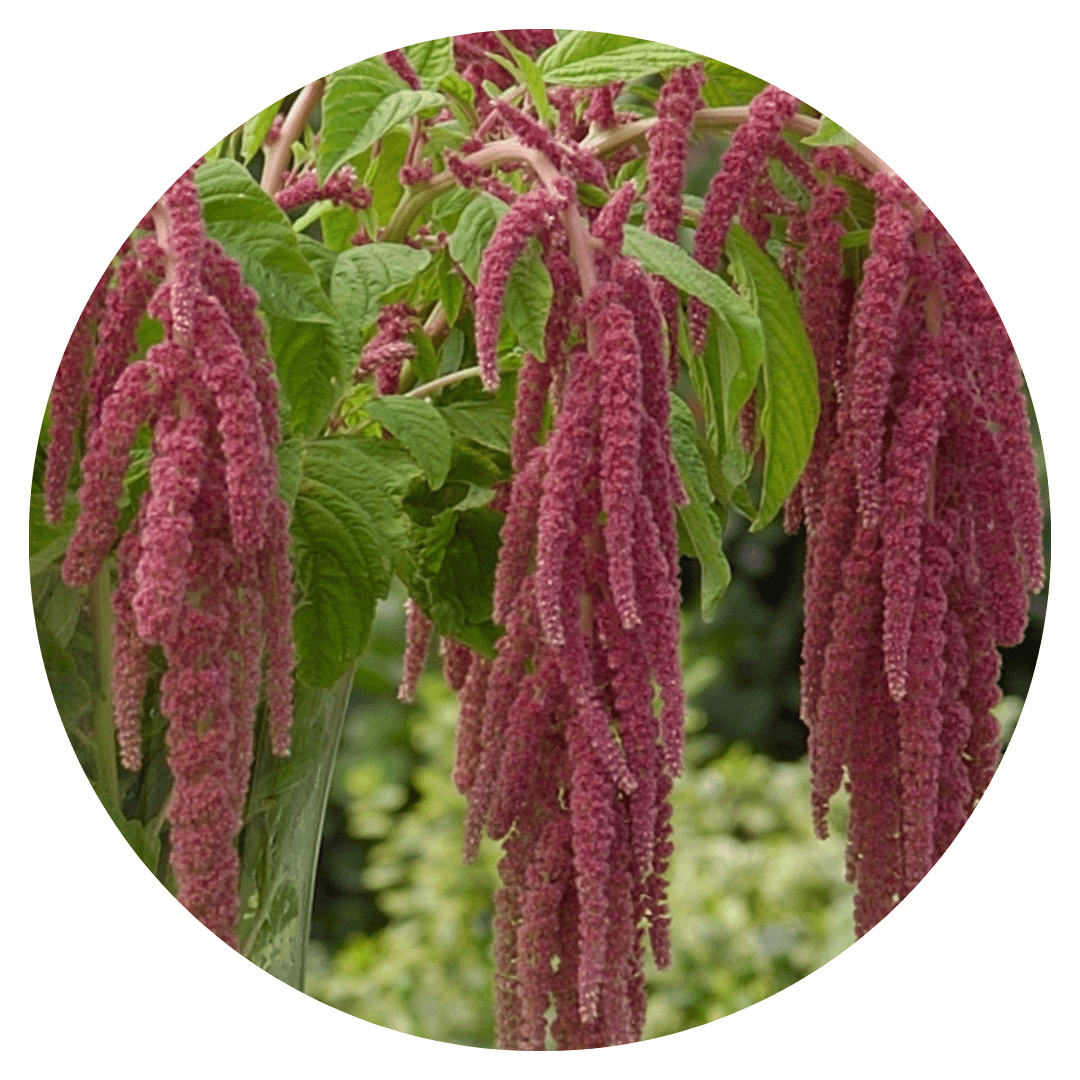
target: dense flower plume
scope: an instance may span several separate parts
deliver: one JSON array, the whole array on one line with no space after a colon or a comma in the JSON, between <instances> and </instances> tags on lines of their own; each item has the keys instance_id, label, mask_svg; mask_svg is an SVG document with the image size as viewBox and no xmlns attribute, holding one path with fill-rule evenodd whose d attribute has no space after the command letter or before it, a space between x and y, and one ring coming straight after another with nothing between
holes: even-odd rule
<instances>
[{"instance_id":1,"label":"dense flower plume","mask_svg":"<svg viewBox=\"0 0 1080 1080\"><path fill-rule=\"evenodd\" d=\"M644 1025L643 941L647 934L658 965L669 957L664 877L670 851L668 794L681 763L684 700L679 669L679 605L674 508L681 495L667 429L669 378L664 322L651 280L637 262L621 257L623 224L637 191L629 183L612 196L590 228L596 280L583 290L562 213L585 225L563 195L541 187L514 200L484 254L476 300L478 353L485 384L494 389L499 377L495 351L507 276L528 239L536 237L557 290L545 332L545 360L528 355L519 374L512 451L515 474L508 497L494 595L494 612L506 630L493 661L473 653L465 669L461 647L450 641L443 650L448 679L460 688L461 712L454 782L469 797L464 854L474 858L483 832L506 841L495 917L497 1022L501 1047L542 1050L549 1036L561 1048L594 1047L635 1040ZM554 150L538 133L501 109L511 128L541 150ZM410 657L424 635L410 628ZM550 409L554 421L542 438L544 412ZM560 162L572 171L576 160L564 153ZM653 711L654 687L659 691L660 712Z\"/></svg>"},{"instance_id":2,"label":"dense flower plume","mask_svg":"<svg viewBox=\"0 0 1080 1080\"><path fill-rule=\"evenodd\" d=\"M150 434L149 482L137 515L118 543L114 611L113 698L121 761L130 771L141 768L141 717L153 646L160 646L167 664L159 686L173 788L167 807L171 856L181 902L215 933L234 946L238 907L238 858L235 846L249 781L257 707L264 691L273 750L287 754L292 712L292 572L288 554L288 507L277 497L277 383L266 352L257 294L243 283L239 268L204 231L197 191L190 171L170 188L151 215L156 235L143 237L123 259L108 297L94 294L70 348L87 350L87 319L97 320L97 346L89 379L90 403L78 522L62 568L69 586L85 586L101 572L117 538L120 499L132 447L145 424ZM160 321L165 337L135 361L137 324L144 313Z\"/></svg>"},{"instance_id":3,"label":"dense flower plume","mask_svg":"<svg viewBox=\"0 0 1080 1080\"><path fill-rule=\"evenodd\" d=\"M998 760L998 647L1019 643L1027 622L1027 593L1043 587L1040 499L1019 367L997 312L952 239L898 179L881 173L868 182L878 200L869 256L854 304L845 301L839 261L821 241L847 200L837 188L823 187L810 214L811 239L803 263L803 305L808 330L817 350L824 408L813 457L800 489L807 529L802 714L809 728L815 826L824 836L830 797L844 781L850 793L849 876L856 885L856 932L868 930L917 884L952 840L984 792Z\"/></svg>"},{"instance_id":4,"label":"dense flower plume","mask_svg":"<svg viewBox=\"0 0 1080 1080\"><path fill-rule=\"evenodd\" d=\"M672 852L670 795L682 768L686 703L680 661L680 536L715 581L724 512L768 511L785 498L784 527L806 526L801 712L809 731L813 826L824 838L833 794L849 793L848 865L859 935L873 927L922 879L968 819L998 765L999 649L1023 638L1030 594L1044 586L1041 497L1020 367L995 308L955 242L911 190L862 146L815 123L792 95L768 85L747 105L703 109L723 90L707 60L641 83L538 88L537 79L578 82L576 69L530 63L557 40L551 29L460 34L438 80L421 47L375 57L415 92L393 95L395 120L320 184L321 155L336 156L329 117L343 104L331 77L308 85L269 133L262 184L285 212L327 199L301 221L345 232L303 236L296 266L329 288L339 321L365 317L362 347L346 354L330 309L279 356L287 385L310 363L312 400L331 399L297 454L298 508L326 494L334 548L318 633L334 634L333 590L367 572L352 615L397 573L410 589L399 700L412 702L436 634L445 679L460 701L453 781L467 802L463 856L474 860L484 837L503 842L493 920L497 1035L503 1049L592 1048L638 1040L645 1028L645 951L663 968L670 960L665 877ZM294 663L290 506L278 495L278 389L256 293L205 228L193 171L171 186L98 284L73 333L52 388L45 517L62 522L81 446L80 513L61 572L71 588L114 579L111 692L121 764L140 769L147 693L157 674L173 788L166 807L170 861L182 903L213 932L236 947L240 835L260 707L274 754L289 753ZM405 418L343 462L366 499L362 460L376 477L379 507L317 478L317 445L365 436L343 404L379 411L360 382L372 375L379 406ZM470 511L487 521L468 583L444 573L432 518L455 525ZM702 201L687 196L687 168L697 131L732 135ZM338 304L351 254L387 258L387 274L355 277L364 304ZM430 253L412 277L389 261L398 243ZM500 385L508 368L516 380L512 428L502 426ZM761 261L723 258L734 225ZM796 304L816 366L820 411L811 446L813 364L796 319ZM467 626L445 601L448 580L469 599ZM551 285L523 298L521 283L542 264ZM728 327L698 296L731 301ZM322 133L306 126L325 87ZM134 448L148 461L143 480L130 475ZM677 250L694 224L693 264ZM297 566L315 576L315 542ZM774 392L791 369L792 399ZM336 558L354 539L363 558ZM635 99L654 115L619 111ZM143 356L147 327L162 331ZM490 613L480 583L493 578ZM336 659L356 661L353 640Z\"/></svg>"}]
</instances>

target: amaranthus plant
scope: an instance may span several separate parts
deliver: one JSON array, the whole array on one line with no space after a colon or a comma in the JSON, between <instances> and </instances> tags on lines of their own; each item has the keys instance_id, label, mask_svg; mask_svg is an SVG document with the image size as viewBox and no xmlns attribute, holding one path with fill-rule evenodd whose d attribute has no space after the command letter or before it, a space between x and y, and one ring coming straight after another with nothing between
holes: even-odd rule
<instances>
[{"instance_id":1,"label":"amaranthus plant","mask_svg":"<svg viewBox=\"0 0 1080 1080\"><path fill-rule=\"evenodd\" d=\"M721 541L730 515L807 530L802 715L809 729L814 824L825 836L830 798L843 784L850 797L848 864L858 934L878 923L931 868L983 796L998 761L998 649L1023 637L1029 594L1043 588L1042 507L1020 371L1005 329L977 277L934 214L874 153L784 90L687 51L616 35L517 29L423 42L337 71L271 106L210 150L142 219L87 303L60 366L50 403L48 448L31 505L32 566L42 644L61 711L105 804L146 861L207 927L260 965L299 986L325 792L354 665L395 575L409 592L401 698L411 699L434 636L460 708L453 782L467 801L462 854L473 860L484 835L503 843L494 913L495 1019L500 1047L580 1049L638 1040L645 1024L644 958L671 961L665 875L673 844L670 794L681 769L685 704L680 663L680 555L700 562L702 612L713 613L730 579ZM705 197L686 193L689 161L713 157Z\"/></svg>"}]
</instances>

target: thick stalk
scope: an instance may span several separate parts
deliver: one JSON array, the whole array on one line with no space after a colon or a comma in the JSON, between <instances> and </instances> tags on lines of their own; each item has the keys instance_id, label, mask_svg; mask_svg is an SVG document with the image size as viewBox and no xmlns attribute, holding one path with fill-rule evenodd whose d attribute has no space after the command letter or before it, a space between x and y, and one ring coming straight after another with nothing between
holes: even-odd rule
<instances>
[{"instance_id":1,"label":"thick stalk","mask_svg":"<svg viewBox=\"0 0 1080 1080\"><path fill-rule=\"evenodd\" d=\"M282 189L282 175L291 156L291 146L299 137L315 105L322 96L325 80L320 78L304 87L286 116L278 139L271 147L266 155L262 174L261 187L273 197Z\"/></svg>"}]
</instances>

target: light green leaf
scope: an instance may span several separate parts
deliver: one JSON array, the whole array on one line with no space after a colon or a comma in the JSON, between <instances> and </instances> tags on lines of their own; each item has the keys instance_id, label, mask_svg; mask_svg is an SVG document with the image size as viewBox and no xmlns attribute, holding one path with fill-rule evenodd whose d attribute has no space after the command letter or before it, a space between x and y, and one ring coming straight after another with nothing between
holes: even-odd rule
<instances>
[{"instance_id":1,"label":"light green leaf","mask_svg":"<svg viewBox=\"0 0 1080 1080\"><path fill-rule=\"evenodd\" d=\"M704 62L704 69L708 79L702 91L703 100L708 107L720 107L748 104L767 84L764 80L718 61L708 58Z\"/></svg>"},{"instance_id":2,"label":"light green leaf","mask_svg":"<svg viewBox=\"0 0 1080 1080\"><path fill-rule=\"evenodd\" d=\"M437 92L425 90L397 89L389 93L384 90L376 97L371 90L372 81L365 78L359 81L355 90L347 97L337 97L331 102L328 95L325 110L335 107L332 115L324 111L324 132L327 132L319 151L319 174L321 180L356 156L362 153L404 120L425 109L444 105L444 98ZM342 115L346 111L355 133L344 145ZM333 123L328 132L327 124Z\"/></svg>"},{"instance_id":3,"label":"light green leaf","mask_svg":"<svg viewBox=\"0 0 1080 1080\"><path fill-rule=\"evenodd\" d=\"M481 445L503 452L509 452L511 443L512 419L496 401L490 399L479 401L462 401L439 407L441 413L457 433Z\"/></svg>"},{"instance_id":4,"label":"light green leaf","mask_svg":"<svg viewBox=\"0 0 1080 1080\"><path fill-rule=\"evenodd\" d=\"M256 116L248 120L243 127L241 147L241 155L244 165L248 164L255 156L261 148L266 136L270 129L281 105L281 99L263 110Z\"/></svg>"},{"instance_id":5,"label":"light green leaf","mask_svg":"<svg viewBox=\"0 0 1080 1080\"><path fill-rule=\"evenodd\" d=\"M311 225L332 210L334 205L330 199L316 201L298 218L293 223L293 231L300 234Z\"/></svg>"},{"instance_id":6,"label":"light green leaf","mask_svg":"<svg viewBox=\"0 0 1080 1080\"><path fill-rule=\"evenodd\" d=\"M764 401L757 416L766 454L759 510L750 528L756 532L769 524L797 482L809 456L819 414L816 362L794 297L778 268L741 227L732 225L725 247L734 276L760 316L766 343L764 366Z\"/></svg>"},{"instance_id":7,"label":"light green leaf","mask_svg":"<svg viewBox=\"0 0 1080 1080\"><path fill-rule=\"evenodd\" d=\"M331 296L339 314L335 329L339 347L345 356L354 357L358 355L364 331L376 321L380 308L380 299L388 293L412 281L431 261L431 253L401 244L373 243L348 249L338 256L331 282Z\"/></svg>"},{"instance_id":8,"label":"light green leaf","mask_svg":"<svg viewBox=\"0 0 1080 1080\"><path fill-rule=\"evenodd\" d=\"M829 118L822 115L817 131L811 135L805 137L800 140L802 144L815 147L820 146L853 146L856 142L853 136Z\"/></svg>"},{"instance_id":9,"label":"light green leaf","mask_svg":"<svg viewBox=\"0 0 1080 1080\"><path fill-rule=\"evenodd\" d=\"M461 214L457 228L451 238L448 250L453 260L460 264L473 284L477 283L483 253L499 221L508 208L507 204L486 192L480 192Z\"/></svg>"},{"instance_id":10,"label":"light green leaf","mask_svg":"<svg viewBox=\"0 0 1080 1080\"><path fill-rule=\"evenodd\" d=\"M452 451L452 436L446 420L431 403L421 399L390 396L373 399L365 404L366 411L386 430L393 434L409 452L423 471L432 490L438 490L445 481L450 467Z\"/></svg>"},{"instance_id":11,"label":"light green leaf","mask_svg":"<svg viewBox=\"0 0 1080 1080\"><path fill-rule=\"evenodd\" d=\"M383 100L404 88L406 84L400 77L390 70L381 56L374 56L329 75L321 104L322 112L319 152L319 177L321 182L342 162L348 160L347 152L363 125Z\"/></svg>"},{"instance_id":12,"label":"light green leaf","mask_svg":"<svg viewBox=\"0 0 1080 1080\"><path fill-rule=\"evenodd\" d=\"M690 499L689 505L678 507L679 517L702 569L701 592L702 617L707 621L712 618L717 604L726 591L731 579L730 567L722 549L723 527L713 507L708 477L698 444L696 425L689 407L676 395L672 394L670 423L673 451L684 486Z\"/></svg>"},{"instance_id":13,"label":"light green leaf","mask_svg":"<svg viewBox=\"0 0 1080 1080\"><path fill-rule=\"evenodd\" d=\"M544 360L544 334L553 296L553 287L549 273L536 251L527 250L515 263L509 276L503 304L503 317L515 332L523 349Z\"/></svg>"},{"instance_id":14,"label":"light green leaf","mask_svg":"<svg viewBox=\"0 0 1080 1080\"><path fill-rule=\"evenodd\" d=\"M420 79L422 85L426 90L438 85L442 79L454 71L453 38L444 37L408 46L404 51L407 59Z\"/></svg>"},{"instance_id":15,"label":"light green leaf","mask_svg":"<svg viewBox=\"0 0 1080 1080\"><path fill-rule=\"evenodd\" d=\"M540 57L538 65L546 83L578 87L594 86L618 80L630 80L660 71L697 62L702 57L690 51L633 37L584 31L571 31Z\"/></svg>"},{"instance_id":16,"label":"light green leaf","mask_svg":"<svg viewBox=\"0 0 1080 1080\"><path fill-rule=\"evenodd\" d=\"M240 163L230 158L204 164L195 173L207 231L242 267L244 278L259 293L261 305L267 314L304 322L332 322L335 313L314 272L301 253L296 235L289 220Z\"/></svg>"},{"instance_id":17,"label":"light green leaf","mask_svg":"<svg viewBox=\"0 0 1080 1080\"><path fill-rule=\"evenodd\" d=\"M678 288L696 297L715 311L730 327L740 348L751 363L760 361L764 354L764 339L760 320L750 304L717 275L708 271L679 246L655 236L638 227L627 225L624 231L623 253L638 258L646 269L669 280Z\"/></svg>"}]
</instances>

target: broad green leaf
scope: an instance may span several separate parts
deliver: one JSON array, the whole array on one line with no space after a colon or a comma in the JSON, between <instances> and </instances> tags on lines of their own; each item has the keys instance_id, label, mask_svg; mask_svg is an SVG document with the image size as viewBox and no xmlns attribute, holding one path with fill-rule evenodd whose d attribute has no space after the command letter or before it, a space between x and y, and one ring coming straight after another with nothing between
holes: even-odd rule
<instances>
[{"instance_id":1,"label":"broad green leaf","mask_svg":"<svg viewBox=\"0 0 1080 1080\"><path fill-rule=\"evenodd\" d=\"M453 38L444 37L408 46L404 51L407 59L420 79L422 85L426 90L438 85L442 79L454 71Z\"/></svg>"},{"instance_id":2,"label":"broad green leaf","mask_svg":"<svg viewBox=\"0 0 1080 1080\"><path fill-rule=\"evenodd\" d=\"M460 512L456 509L447 510L436 516L430 527L418 530L413 546L417 554L410 589L441 634L451 636L488 656L494 655L494 643L501 631L491 622L491 600L503 515L483 507Z\"/></svg>"},{"instance_id":3,"label":"broad green leaf","mask_svg":"<svg viewBox=\"0 0 1080 1080\"><path fill-rule=\"evenodd\" d=\"M438 409L455 432L479 444L503 452L509 452L511 444L512 419L496 402L490 400L462 401L442 406Z\"/></svg>"},{"instance_id":4,"label":"broad green leaf","mask_svg":"<svg viewBox=\"0 0 1080 1080\"><path fill-rule=\"evenodd\" d=\"M507 204L486 192L480 192L461 214L457 228L450 240L449 249L450 256L460 264L473 284L477 283L483 253L499 221L508 208Z\"/></svg>"},{"instance_id":5,"label":"broad green leaf","mask_svg":"<svg viewBox=\"0 0 1080 1080\"><path fill-rule=\"evenodd\" d=\"M655 236L638 227L629 225L625 227L623 252L639 259L646 269L667 279L683 291L695 296L715 311L717 315L729 325L748 363L759 363L764 355L764 340L761 322L751 305L716 274L709 272L679 246Z\"/></svg>"},{"instance_id":6,"label":"broad green leaf","mask_svg":"<svg viewBox=\"0 0 1080 1080\"><path fill-rule=\"evenodd\" d=\"M523 348L544 360L544 334L553 295L553 288L550 275L536 251L527 250L515 263L509 276L503 304L503 318L515 332Z\"/></svg>"},{"instance_id":7,"label":"broad green leaf","mask_svg":"<svg viewBox=\"0 0 1080 1080\"><path fill-rule=\"evenodd\" d=\"M347 670L366 646L377 601L388 594L393 562L408 538L408 521L401 509L401 497L416 474L415 466L399 457L380 452L375 440L339 439L314 442L305 449L299 488L293 510L292 532L299 598L293 622L298 655L297 676L306 685L328 687Z\"/></svg>"},{"instance_id":8,"label":"broad green leaf","mask_svg":"<svg viewBox=\"0 0 1080 1080\"><path fill-rule=\"evenodd\" d=\"M813 134L805 137L800 140L802 144L814 147L821 146L853 146L856 142L853 136L829 118L822 115L817 131Z\"/></svg>"},{"instance_id":9,"label":"broad green leaf","mask_svg":"<svg viewBox=\"0 0 1080 1080\"><path fill-rule=\"evenodd\" d=\"M415 398L389 396L373 399L365 404L365 409L382 427L393 434L409 452L423 471L432 490L438 490L445 481L450 468L452 451L452 436L446 420L430 402Z\"/></svg>"},{"instance_id":10,"label":"broad green leaf","mask_svg":"<svg viewBox=\"0 0 1080 1080\"><path fill-rule=\"evenodd\" d=\"M713 507L708 477L698 444L696 425L689 407L674 393L671 398L672 409L670 422L673 451L683 483L690 500L689 505L678 507L678 514L701 567L701 602L703 619L710 620L731 579L730 567L722 549L723 527Z\"/></svg>"},{"instance_id":11,"label":"broad green leaf","mask_svg":"<svg viewBox=\"0 0 1080 1080\"><path fill-rule=\"evenodd\" d=\"M358 356L364 330L375 323L380 309L381 298L398 287L407 284L429 264L431 253L401 244L373 243L352 248L340 254L334 268L330 292L339 315L335 330L342 353L350 357Z\"/></svg>"},{"instance_id":12,"label":"broad green leaf","mask_svg":"<svg viewBox=\"0 0 1080 1080\"><path fill-rule=\"evenodd\" d=\"M319 178L322 183L335 168L361 150L347 153L365 123L380 104L389 96L402 90L407 84L390 70L381 56L374 56L329 75L321 104L322 116L319 151Z\"/></svg>"},{"instance_id":13,"label":"broad green leaf","mask_svg":"<svg viewBox=\"0 0 1080 1080\"><path fill-rule=\"evenodd\" d=\"M282 394L287 405L287 429L310 437L323 429L335 403L347 389L349 378L348 365L332 328L324 324L295 322L271 317L269 321L271 350L275 359Z\"/></svg>"},{"instance_id":14,"label":"broad green leaf","mask_svg":"<svg viewBox=\"0 0 1080 1080\"><path fill-rule=\"evenodd\" d=\"M707 107L721 107L747 104L767 85L765 81L731 66L707 57L703 63L707 79L701 95Z\"/></svg>"},{"instance_id":15,"label":"broad green leaf","mask_svg":"<svg viewBox=\"0 0 1080 1080\"><path fill-rule=\"evenodd\" d=\"M398 130L389 133L381 140L378 154L373 158L371 174L368 181L372 191L372 207L366 212L378 224L384 224L390 219L400 200L404 190L399 175L407 154L410 138L405 132ZM369 227L369 235L376 235Z\"/></svg>"},{"instance_id":16,"label":"broad green leaf","mask_svg":"<svg viewBox=\"0 0 1080 1080\"><path fill-rule=\"evenodd\" d=\"M262 307L267 314L302 322L332 322L335 313L314 272L301 253L297 238L289 220L240 163L230 159L222 159L202 165L195 173L207 231L242 267L244 278L259 294Z\"/></svg>"},{"instance_id":17,"label":"broad green leaf","mask_svg":"<svg viewBox=\"0 0 1080 1080\"><path fill-rule=\"evenodd\" d=\"M764 399L757 421L764 441L766 457L758 512L750 528L756 532L769 524L796 483L808 459L819 414L816 363L794 297L778 268L742 228L734 224L728 234L726 249L733 275L761 318L765 336Z\"/></svg>"},{"instance_id":18,"label":"broad green leaf","mask_svg":"<svg viewBox=\"0 0 1080 1080\"><path fill-rule=\"evenodd\" d=\"M674 67L692 64L702 59L698 54L682 49L633 37L584 31L571 31L541 56L538 65L545 81L553 84L580 87L595 86L618 80L630 80Z\"/></svg>"},{"instance_id":19,"label":"broad green leaf","mask_svg":"<svg viewBox=\"0 0 1080 1080\"><path fill-rule=\"evenodd\" d=\"M443 95L433 91L402 89L386 95L372 105L368 111L353 113L360 126L352 139L336 158L331 158L329 149L324 146L320 148L319 163L320 178L324 178L353 158L366 150L400 123L424 109L444 105ZM331 162L328 167L324 167L324 162Z\"/></svg>"},{"instance_id":20,"label":"broad green leaf","mask_svg":"<svg viewBox=\"0 0 1080 1080\"><path fill-rule=\"evenodd\" d=\"M343 205L327 210L320 218L320 226L324 243L329 251L340 253L350 249L352 237L357 233L360 222L360 213L348 205Z\"/></svg>"},{"instance_id":21,"label":"broad green leaf","mask_svg":"<svg viewBox=\"0 0 1080 1080\"><path fill-rule=\"evenodd\" d=\"M262 110L257 116L248 120L243 127L241 147L241 155L244 165L248 165L261 148L265 138L271 127L281 104L280 100Z\"/></svg>"}]
</instances>

